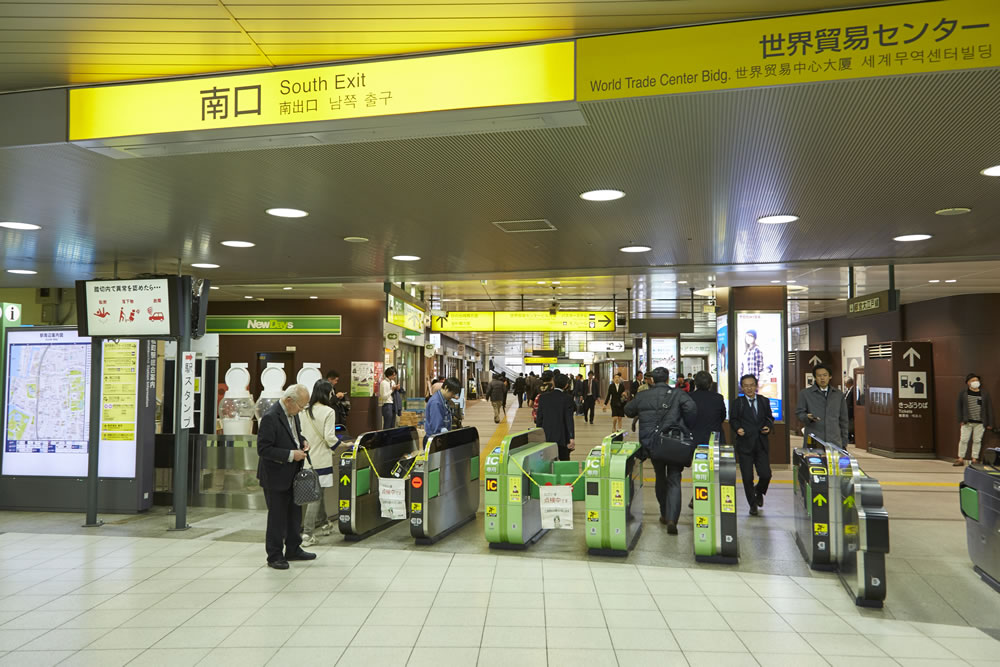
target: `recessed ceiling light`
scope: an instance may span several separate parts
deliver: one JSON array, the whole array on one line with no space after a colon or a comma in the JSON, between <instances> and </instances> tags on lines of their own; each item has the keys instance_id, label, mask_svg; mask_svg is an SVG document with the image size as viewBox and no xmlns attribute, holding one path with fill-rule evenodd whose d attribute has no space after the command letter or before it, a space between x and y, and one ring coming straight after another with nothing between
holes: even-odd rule
<instances>
[{"instance_id":1,"label":"recessed ceiling light","mask_svg":"<svg viewBox=\"0 0 1000 667\"><path fill-rule=\"evenodd\" d=\"M536 281L536 284L541 285L545 285L546 283L546 281Z\"/></svg>"},{"instance_id":2,"label":"recessed ceiling light","mask_svg":"<svg viewBox=\"0 0 1000 667\"><path fill-rule=\"evenodd\" d=\"M210 286L210 289L213 290L218 290L221 288L217 286Z\"/></svg>"},{"instance_id":3,"label":"recessed ceiling light","mask_svg":"<svg viewBox=\"0 0 1000 667\"><path fill-rule=\"evenodd\" d=\"M893 239L898 242L913 242L927 240L933 237L928 234L910 234L908 235L904 235L898 236Z\"/></svg>"},{"instance_id":4,"label":"recessed ceiling light","mask_svg":"<svg viewBox=\"0 0 1000 667\"><path fill-rule=\"evenodd\" d=\"M788 285L786 288L788 292L792 293L797 292L803 292L808 290L808 287L800 285Z\"/></svg>"},{"instance_id":5,"label":"recessed ceiling light","mask_svg":"<svg viewBox=\"0 0 1000 667\"><path fill-rule=\"evenodd\" d=\"M935 211L935 214L941 216L954 216L967 214L971 212L971 208L963 207L953 207L949 208L945 208Z\"/></svg>"},{"instance_id":6,"label":"recessed ceiling light","mask_svg":"<svg viewBox=\"0 0 1000 667\"><path fill-rule=\"evenodd\" d=\"M318 296L311 296L308 298L314 300L318 299Z\"/></svg>"},{"instance_id":7,"label":"recessed ceiling light","mask_svg":"<svg viewBox=\"0 0 1000 667\"><path fill-rule=\"evenodd\" d=\"M612 189L598 189L596 190L588 191L580 194L580 198L589 201L603 202L616 200L624 197L625 193L623 191Z\"/></svg>"},{"instance_id":8,"label":"recessed ceiling light","mask_svg":"<svg viewBox=\"0 0 1000 667\"><path fill-rule=\"evenodd\" d=\"M407 261L405 262L413 261L417 261L421 259L419 256L411 255L397 255L392 257L393 260L400 261Z\"/></svg>"},{"instance_id":9,"label":"recessed ceiling light","mask_svg":"<svg viewBox=\"0 0 1000 667\"><path fill-rule=\"evenodd\" d=\"M561 281L551 281L551 284L554 285L561 285Z\"/></svg>"},{"instance_id":10,"label":"recessed ceiling light","mask_svg":"<svg viewBox=\"0 0 1000 667\"><path fill-rule=\"evenodd\" d=\"M675 284L673 281L664 281L663 285L671 286Z\"/></svg>"},{"instance_id":11,"label":"recessed ceiling light","mask_svg":"<svg viewBox=\"0 0 1000 667\"><path fill-rule=\"evenodd\" d=\"M16 230L32 231L40 229L40 226L28 223L10 221L5 222L0 222L0 227Z\"/></svg>"},{"instance_id":12,"label":"recessed ceiling light","mask_svg":"<svg viewBox=\"0 0 1000 667\"><path fill-rule=\"evenodd\" d=\"M794 280L787 280L786 283L789 284L794 284L798 281Z\"/></svg>"},{"instance_id":13,"label":"recessed ceiling light","mask_svg":"<svg viewBox=\"0 0 1000 667\"><path fill-rule=\"evenodd\" d=\"M19 269L7 269L7 273L22 275L34 275L38 272L33 270Z\"/></svg>"},{"instance_id":14,"label":"recessed ceiling light","mask_svg":"<svg viewBox=\"0 0 1000 667\"><path fill-rule=\"evenodd\" d=\"M255 297L247 295L242 298L246 299L252 299Z\"/></svg>"},{"instance_id":15,"label":"recessed ceiling light","mask_svg":"<svg viewBox=\"0 0 1000 667\"><path fill-rule=\"evenodd\" d=\"M932 283L934 284L942 282L938 279L931 279L933 280L928 280L928 283Z\"/></svg>"},{"instance_id":16,"label":"recessed ceiling light","mask_svg":"<svg viewBox=\"0 0 1000 667\"><path fill-rule=\"evenodd\" d=\"M782 282L779 280L771 280L770 283L773 284L778 284Z\"/></svg>"},{"instance_id":17,"label":"recessed ceiling light","mask_svg":"<svg viewBox=\"0 0 1000 667\"><path fill-rule=\"evenodd\" d=\"M996 165L983 170L980 173L986 176L995 177L1000 177L1000 165Z\"/></svg>"},{"instance_id":18,"label":"recessed ceiling light","mask_svg":"<svg viewBox=\"0 0 1000 667\"><path fill-rule=\"evenodd\" d=\"M839 301L846 301L849 299L845 297L843 297L836 299Z\"/></svg>"},{"instance_id":19,"label":"recessed ceiling light","mask_svg":"<svg viewBox=\"0 0 1000 667\"><path fill-rule=\"evenodd\" d=\"M233 241L222 241L221 244L228 247L239 248L250 248L255 246L253 242L231 240Z\"/></svg>"},{"instance_id":20,"label":"recessed ceiling light","mask_svg":"<svg viewBox=\"0 0 1000 667\"><path fill-rule=\"evenodd\" d=\"M411 281L410 285L411 284L414 285L418 285L422 284L418 281Z\"/></svg>"},{"instance_id":21,"label":"recessed ceiling light","mask_svg":"<svg viewBox=\"0 0 1000 667\"><path fill-rule=\"evenodd\" d=\"M214 269L219 268L219 265L210 263L195 263L191 265L193 268L210 269Z\"/></svg>"},{"instance_id":22,"label":"recessed ceiling light","mask_svg":"<svg viewBox=\"0 0 1000 667\"><path fill-rule=\"evenodd\" d=\"M639 253L651 251L651 247L643 245L632 245L619 248L620 252L627 253Z\"/></svg>"},{"instance_id":23,"label":"recessed ceiling light","mask_svg":"<svg viewBox=\"0 0 1000 667\"><path fill-rule=\"evenodd\" d=\"M681 280L676 282L679 284L688 284L688 281L684 280Z\"/></svg>"},{"instance_id":24,"label":"recessed ceiling light","mask_svg":"<svg viewBox=\"0 0 1000 667\"><path fill-rule=\"evenodd\" d=\"M945 280L945 282L951 284L951 283L955 283L958 281L955 279L947 279L949 280Z\"/></svg>"},{"instance_id":25,"label":"recessed ceiling light","mask_svg":"<svg viewBox=\"0 0 1000 667\"><path fill-rule=\"evenodd\" d=\"M288 286L281 288L285 291L289 291L293 289L293 287Z\"/></svg>"},{"instance_id":26,"label":"recessed ceiling light","mask_svg":"<svg viewBox=\"0 0 1000 667\"><path fill-rule=\"evenodd\" d=\"M785 224L797 221L799 216L784 214L780 214L778 215L771 215L758 218L758 223L765 224Z\"/></svg>"},{"instance_id":27,"label":"recessed ceiling light","mask_svg":"<svg viewBox=\"0 0 1000 667\"><path fill-rule=\"evenodd\" d=\"M303 210L291 208L282 208L270 208L266 210L266 213L272 216L286 218L300 218L305 217L309 214Z\"/></svg>"},{"instance_id":28,"label":"recessed ceiling light","mask_svg":"<svg viewBox=\"0 0 1000 667\"><path fill-rule=\"evenodd\" d=\"M350 243L364 243L369 241L369 239L365 237L357 236L346 236L343 240Z\"/></svg>"}]
</instances>

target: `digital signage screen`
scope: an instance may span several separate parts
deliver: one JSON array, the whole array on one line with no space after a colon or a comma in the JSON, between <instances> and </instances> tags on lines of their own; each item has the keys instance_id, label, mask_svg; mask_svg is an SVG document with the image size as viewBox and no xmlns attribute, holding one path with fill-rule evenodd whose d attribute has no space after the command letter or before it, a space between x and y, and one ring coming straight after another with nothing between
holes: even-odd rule
<instances>
[{"instance_id":1,"label":"digital signage screen","mask_svg":"<svg viewBox=\"0 0 1000 667\"><path fill-rule=\"evenodd\" d=\"M736 358L738 363L737 379L749 374L756 377L758 382L758 393L769 399L775 421L783 420L783 395L784 379L783 346L784 336L781 312L737 312Z\"/></svg>"}]
</instances>

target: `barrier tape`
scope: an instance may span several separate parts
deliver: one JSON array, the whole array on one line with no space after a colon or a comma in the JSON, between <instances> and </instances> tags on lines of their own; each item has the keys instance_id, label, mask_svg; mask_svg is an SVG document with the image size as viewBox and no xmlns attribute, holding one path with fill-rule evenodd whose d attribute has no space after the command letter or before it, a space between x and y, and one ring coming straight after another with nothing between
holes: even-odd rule
<instances>
[{"instance_id":1,"label":"barrier tape","mask_svg":"<svg viewBox=\"0 0 1000 667\"><path fill-rule=\"evenodd\" d=\"M426 452L422 452L414 458L409 468L405 474L401 479L408 479L417 462L421 460L426 460ZM367 448L361 448L364 452L369 463L370 467L377 479L382 479L368 452ZM398 461L394 470L398 469L400 465Z\"/></svg>"}]
</instances>

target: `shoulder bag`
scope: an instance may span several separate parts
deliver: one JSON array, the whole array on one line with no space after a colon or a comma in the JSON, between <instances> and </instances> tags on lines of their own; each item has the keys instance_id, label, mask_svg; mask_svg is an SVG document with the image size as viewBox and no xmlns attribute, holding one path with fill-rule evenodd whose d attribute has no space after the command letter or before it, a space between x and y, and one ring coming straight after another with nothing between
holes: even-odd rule
<instances>
[{"instance_id":1,"label":"shoulder bag","mask_svg":"<svg viewBox=\"0 0 1000 667\"><path fill-rule=\"evenodd\" d=\"M302 506L320 500L322 492L319 477L314 469L310 467L303 467L295 476L293 482L293 497L295 504ZM305 455L311 466L311 462L307 451Z\"/></svg>"},{"instance_id":2,"label":"shoulder bag","mask_svg":"<svg viewBox=\"0 0 1000 667\"><path fill-rule=\"evenodd\" d=\"M678 390L674 389L670 393L666 402L661 407L661 414L648 447L650 460L670 465L674 465L688 467L691 463L696 446L691 433L682 422L668 425L664 423L669 414Z\"/></svg>"}]
</instances>

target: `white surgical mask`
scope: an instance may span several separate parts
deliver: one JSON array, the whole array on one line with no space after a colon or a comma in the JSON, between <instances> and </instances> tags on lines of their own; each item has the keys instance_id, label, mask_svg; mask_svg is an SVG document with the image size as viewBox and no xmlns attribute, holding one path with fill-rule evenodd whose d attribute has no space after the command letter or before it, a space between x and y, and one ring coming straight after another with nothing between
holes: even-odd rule
<instances>
[{"instance_id":1,"label":"white surgical mask","mask_svg":"<svg viewBox=\"0 0 1000 667\"><path fill-rule=\"evenodd\" d=\"M980 387L981 383L978 381L973 381L970 383L970 387L974 390L978 390Z\"/></svg>"}]
</instances>

